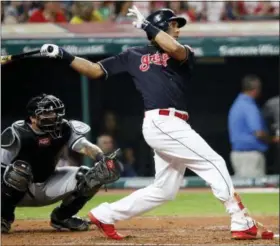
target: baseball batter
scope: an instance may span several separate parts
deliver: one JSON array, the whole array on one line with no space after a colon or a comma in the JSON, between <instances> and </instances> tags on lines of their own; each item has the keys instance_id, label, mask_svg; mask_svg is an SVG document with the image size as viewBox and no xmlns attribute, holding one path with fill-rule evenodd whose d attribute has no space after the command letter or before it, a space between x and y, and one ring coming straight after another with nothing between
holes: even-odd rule
<instances>
[{"instance_id":1,"label":"baseball batter","mask_svg":"<svg viewBox=\"0 0 280 246\"><path fill-rule=\"evenodd\" d=\"M15 219L14 211L17 206L31 207L36 206L43 206L55 203L62 200L61 205L55 208L51 214L51 226L57 229L66 229L76 231L83 231L88 230L89 225L88 221L77 217L73 217L86 203L90 199L97 193L100 187L104 184L112 182L119 178L119 172L114 166L115 158L111 158L105 157L99 148L91 143L85 138L85 134L90 131L90 127L85 123L78 121L64 119L65 113L65 109L64 105L60 99L52 95L43 94L31 99L27 106L27 116L25 120L16 121L9 127L2 132L1 137L1 222L1 232L6 233L10 231L11 225ZM90 168L76 163L77 167L71 167L55 168L59 161L60 154L66 146L72 151L87 155L98 163Z\"/></svg>"},{"instance_id":2,"label":"baseball batter","mask_svg":"<svg viewBox=\"0 0 280 246\"><path fill-rule=\"evenodd\" d=\"M119 73L126 72L130 74L138 90L141 94L145 105L145 115L142 128L144 137L148 145L154 149L154 157L156 173L154 183L146 188L140 189L128 196L118 201L111 203L104 203L91 210L89 214L90 220L103 231L108 238L121 239L125 237L116 232L114 224L118 221L125 220L148 211L166 202L175 198L183 179L186 167L190 169L202 178L211 186L214 196L222 202L231 218L231 228L232 238L239 239L250 239L256 237L258 229L254 220L248 214L238 195L235 193L232 181L223 158L214 151L191 127L187 122L189 116L187 112L186 95L191 78L194 61L194 51L187 45L180 44L177 40L180 30L186 23L185 18L177 17L171 9L162 9L153 13L145 19L135 6L127 14L135 18L134 27L144 30L151 43L147 46L130 48L118 55L108 58L96 63L77 57L73 56L57 46L52 44L46 44L42 46L40 53L44 56L62 59L69 63L71 67L80 73L93 78L108 77ZM265 232L272 236L272 232Z\"/></svg>"}]
</instances>

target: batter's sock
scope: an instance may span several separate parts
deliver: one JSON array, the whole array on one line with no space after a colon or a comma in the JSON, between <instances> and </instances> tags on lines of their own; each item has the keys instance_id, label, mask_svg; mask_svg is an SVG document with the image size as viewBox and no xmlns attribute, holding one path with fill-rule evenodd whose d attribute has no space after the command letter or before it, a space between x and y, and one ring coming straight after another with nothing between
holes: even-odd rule
<instances>
[{"instance_id":1,"label":"batter's sock","mask_svg":"<svg viewBox=\"0 0 280 246\"><path fill-rule=\"evenodd\" d=\"M224 204L228 213L231 215L239 215L246 216L247 214L247 210L243 204L240 197L237 193L234 193L234 196L232 197L227 201Z\"/></svg>"},{"instance_id":2,"label":"batter's sock","mask_svg":"<svg viewBox=\"0 0 280 246\"><path fill-rule=\"evenodd\" d=\"M247 210L243 204L239 195L235 193L233 197L232 197L227 201L224 204L228 213L230 214L231 218L231 231L242 231L250 229L251 227L255 225L255 221L248 215L248 211Z\"/></svg>"}]
</instances>

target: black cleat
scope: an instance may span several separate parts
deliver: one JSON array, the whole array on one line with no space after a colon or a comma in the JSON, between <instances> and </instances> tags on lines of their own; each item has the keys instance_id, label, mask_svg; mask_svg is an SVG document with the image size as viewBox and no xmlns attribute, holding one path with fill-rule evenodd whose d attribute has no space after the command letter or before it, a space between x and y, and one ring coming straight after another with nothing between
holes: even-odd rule
<instances>
[{"instance_id":1,"label":"black cleat","mask_svg":"<svg viewBox=\"0 0 280 246\"><path fill-rule=\"evenodd\" d=\"M10 231L12 222L9 221L3 218L1 218L1 233L5 234L9 232Z\"/></svg>"},{"instance_id":2,"label":"black cleat","mask_svg":"<svg viewBox=\"0 0 280 246\"><path fill-rule=\"evenodd\" d=\"M61 220L57 219L55 215L53 213L51 216L51 220L50 225L54 228L58 230L64 230L64 229L72 231L87 231L89 230L90 222L77 217L72 217L67 219L63 219Z\"/></svg>"}]
</instances>

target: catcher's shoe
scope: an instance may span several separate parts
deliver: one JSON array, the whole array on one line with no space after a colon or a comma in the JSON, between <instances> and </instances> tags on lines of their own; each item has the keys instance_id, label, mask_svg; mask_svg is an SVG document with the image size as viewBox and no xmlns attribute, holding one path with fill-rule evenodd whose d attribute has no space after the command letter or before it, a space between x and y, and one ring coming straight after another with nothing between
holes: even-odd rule
<instances>
[{"instance_id":1,"label":"catcher's shoe","mask_svg":"<svg viewBox=\"0 0 280 246\"><path fill-rule=\"evenodd\" d=\"M258 235L259 232L260 234L260 238L263 239L274 239L274 233L265 228L261 223L257 222L256 221L256 225L253 226L249 229L242 231L231 231L232 239L240 240L244 240L257 239Z\"/></svg>"},{"instance_id":2,"label":"catcher's shoe","mask_svg":"<svg viewBox=\"0 0 280 246\"><path fill-rule=\"evenodd\" d=\"M12 222L5 219L1 217L1 233L2 233L4 234L9 232L10 231Z\"/></svg>"},{"instance_id":3,"label":"catcher's shoe","mask_svg":"<svg viewBox=\"0 0 280 246\"><path fill-rule=\"evenodd\" d=\"M54 228L58 230L64 230L64 229L72 231L88 231L89 229L90 224L89 221L85 220L82 219L77 217L73 217L65 219L59 219L54 215L56 214L52 213L51 218L50 225Z\"/></svg>"},{"instance_id":4,"label":"catcher's shoe","mask_svg":"<svg viewBox=\"0 0 280 246\"><path fill-rule=\"evenodd\" d=\"M111 239L117 240L121 240L125 238L127 238L127 236L122 235L117 232L114 225L112 224L105 224L101 222L91 214L93 213L89 212L88 215L92 223L96 225L101 232L107 237Z\"/></svg>"}]
</instances>

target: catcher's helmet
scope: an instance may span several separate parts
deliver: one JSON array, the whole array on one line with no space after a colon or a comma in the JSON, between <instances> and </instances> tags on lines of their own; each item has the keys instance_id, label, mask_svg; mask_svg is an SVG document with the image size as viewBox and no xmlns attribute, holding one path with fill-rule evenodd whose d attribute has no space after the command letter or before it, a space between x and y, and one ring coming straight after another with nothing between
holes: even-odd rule
<instances>
[{"instance_id":1,"label":"catcher's helmet","mask_svg":"<svg viewBox=\"0 0 280 246\"><path fill-rule=\"evenodd\" d=\"M27 113L28 119L30 116L37 119L37 126L44 132L50 133L52 137L56 138L61 136L60 135L61 125L63 118L65 115L65 107L62 101L58 98L52 95L42 94L40 95L32 98L28 103L26 109L27 107Z\"/></svg>"},{"instance_id":2,"label":"catcher's helmet","mask_svg":"<svg viewBox=\"0 0 280 246\"><path fill-rule=\"evenodd\" d=\"M187 22L185 18L176 16L176 14L170 9L165 8L156 11L148 16L146 19L148 21L153 25L161 30L166 32L168 29L170 20L171 21L175 21L178 23L178 27L180 28L184 26ZM148 37L149 39L151 38L149 37Z\"/></svg>"}]
</instances>

